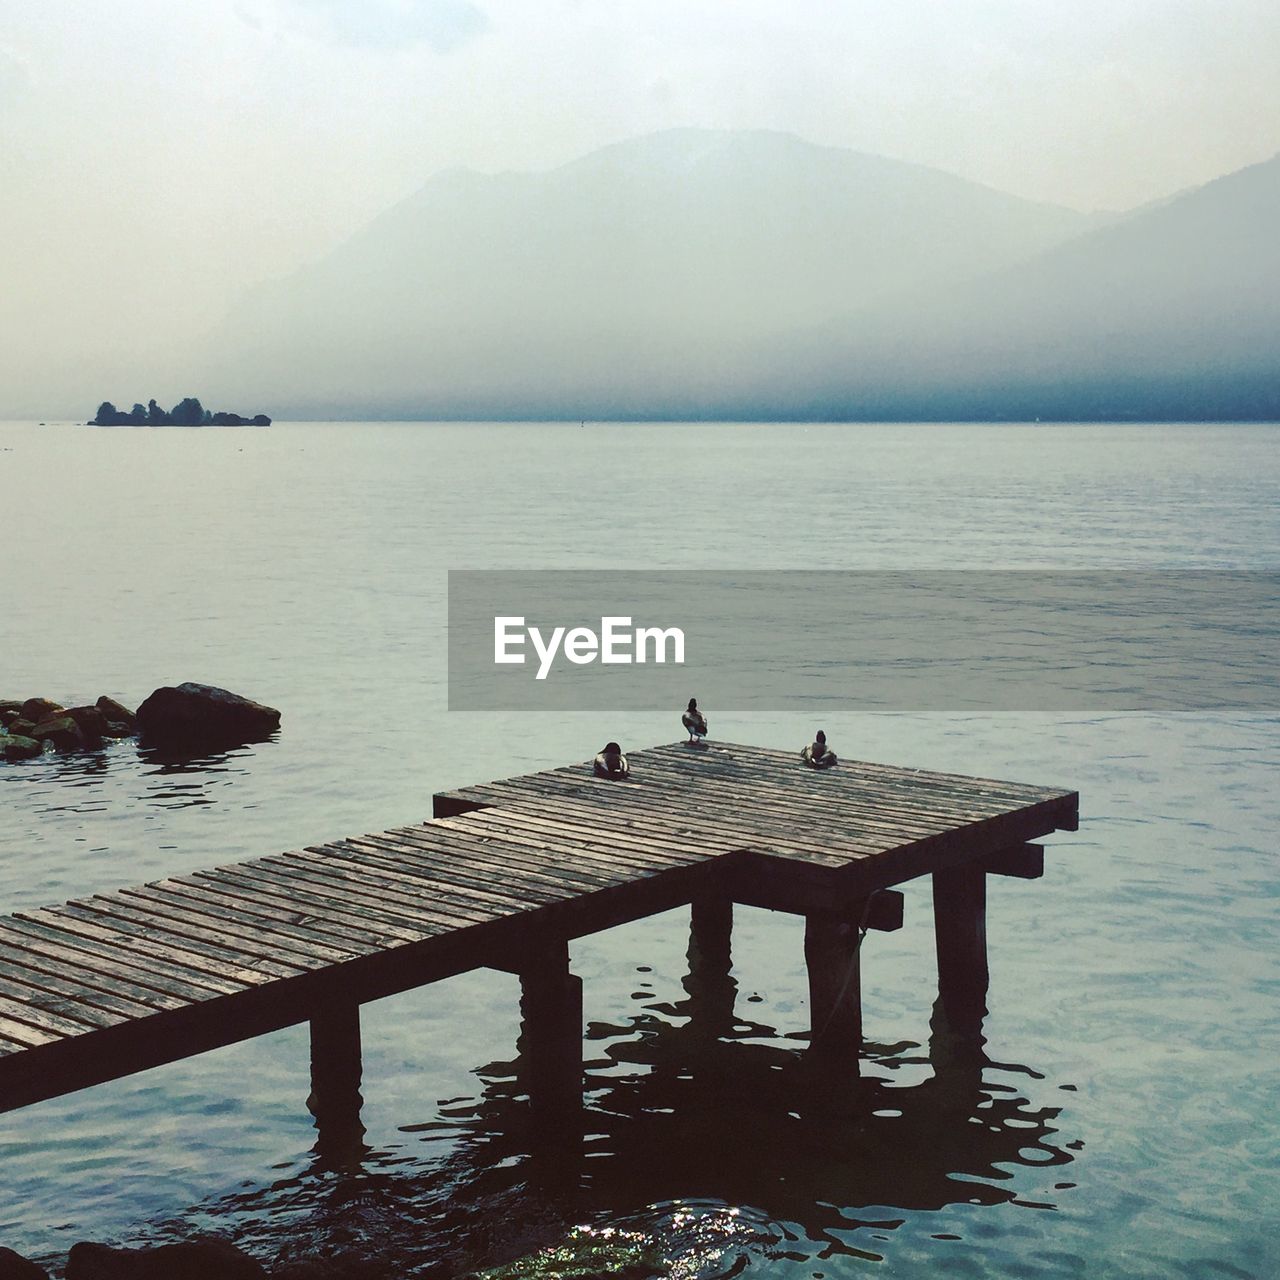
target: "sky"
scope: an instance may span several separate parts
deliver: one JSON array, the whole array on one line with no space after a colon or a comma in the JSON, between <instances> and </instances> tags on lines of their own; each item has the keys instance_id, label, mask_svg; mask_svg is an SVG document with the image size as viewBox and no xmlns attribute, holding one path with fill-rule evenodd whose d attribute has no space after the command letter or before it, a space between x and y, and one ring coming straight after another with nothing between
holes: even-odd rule
<instances>
[{"instance_id":1,"label":"sky","mask_svg":"<svg viewBox=\"0 0 1280 1280\"><path fill-rule=\"evenodd\" d=\"M676 126L783 129L820 142L932 165L1022 196L1087 210L1132 208L1280 152L1280 9L1270 0L845 0L343 0L0 0L0 416L41 412L53 386L107 379L126 353L215 321L246 287L315 259L440 170L461 165L486 171L549 168L613 141Z\"/></svg>"}]
</instances>

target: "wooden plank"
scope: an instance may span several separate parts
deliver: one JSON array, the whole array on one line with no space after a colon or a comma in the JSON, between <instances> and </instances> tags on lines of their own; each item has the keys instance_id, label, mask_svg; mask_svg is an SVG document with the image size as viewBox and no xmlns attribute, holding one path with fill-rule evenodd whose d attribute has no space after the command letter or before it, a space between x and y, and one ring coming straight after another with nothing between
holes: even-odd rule
<instances>
[{"instance_id":1,"label":"wooden plank","mask_svg":"<svg viewBox=\"0 0 1280 1280\"><path fill-rule=\"evenodd\" d=\"M51 911L70 914L89 913L92 917L103 919L122 931L143 930L143 936L173 941L188 952L226 963L244 974L255 976L259 980L292 976L310 967L303 962L276 960L267 948L251 940L235 938L230 931L211 929L202 920L190 923L177 919L177 913L163 914L149 905L133 902L117 893L98 895L87 899L71 901Z\"/></svg>"},{"instance_id":2,"label":"wooden plank","mask_svg":"<svg viewBox=\"0 0 1280 1280\"><path fill-rule=\"evenodd\" d=\"M597 841L580 841L543 825L534 826L526 816L508 818L504 814L460 830L451 824L436 822L403 836L425 853L437 854L449 852L460 838L466 840L466 847L491 856L502 856L508 865L516 865L518 860L533 862L558 878L587 877L591 888L616 885L631 878L669 869L673 864L665 859L642 855L635 851L615 852L604 838Z\"/></svg>"},{"instance_id":3,"label":"wooden plank","mask_svg":"<svg viewBox=\"0 0 1280 1280\"><path fill-rule=\"evenodd\" d=\"M366 909L385 912L416 926L425 914L447 912L464 925L490 919L509 912L498 907L495 903L455 894L447 883L441 883L438 892L427 898L414 900L403 880L381 884L372 874L354 875L342 865L324 856L319 846L305 854L290 855L285 861L287 874L338 894Z\"/></svg>"},{"instance_id":4,"label":"wooden plank","mask_svg":"<svg viewBox=\"0 0 1280 1280\"><path fill-rule=\"evenodd\" d=\"M91 1030L92 1025L80 1019L73 1019L62 1013L57 1013L23 999L0 997L0 1015L10 1022L28 1026L34 1031L56 1038L82 1035Z\"/></svg>"},{"instance_id":5,"label":"wooden plank","mask_svg":"<svg viewBox=\"0 0 1280 1280\"><path fill-rule=\"evenodd\" d=\"M735 852L746 846L746 841L721 835L717 830L705 826L705 815L610 811L606 818L600 810L585 802L564 798L550 800L526 797L501 795L503 817L509 824L536 825L552 834L573 837L577 824L594 821L611 844L634 861L639 858L681 865L704 861L720 853ZM441 826L472 821L474 814L431 824Z\"/></svg>"},{"instance_id":6,"label":"wooden plank","mask_svg":"<svg viewBox=\"0 0 1280 1280\"><path fill-rule=\"evenodd\" d=\"M33 963L37 958L0 944L0 971L5 978L61 996L71 997L85 1004L133 1017L146 1017L164 1007L155 994L139 987L128 987L133 994L128 996L83 980L83 971L77 968L72 976L65 972L51 971ZM106 979L110 986L117 985Z\"/></svg>"},{"instance_id":7,"label":"wooden plank","mask_svg":"<svg viewBox=\"0 0 1280 1280\"><path fill-rule=\"evenodd\" d=\"M59 1035L30 1025L24 1021L15 1020L0 1012L0 1033L6 1040L20 1048L34 1048L64 1038Z\"/></svg>"},{"instance_id":8,"label":"wooden plank","mask_svg":"<svg viewBox=\"0 0 1280 1280\"><path fill-rule=\"evenodd\" d=\"M495 839L505 846L516 843L531 851L572 855L584 871L606 877L613 882L628 876L651 874L705 860L708 855L689 855L687 842L659 833L640 835L615 825L607 825L598 818L592 835L584 836L576 822L580 815L564 813L552 805L547 808L494 809L452 820L435 821L419 829L414 839L439 843L442 833L459 833L465 837Z\"/></svg>"},{"instance_id":9,"label":"wooden plank","mask_svg":"<svg viewBox=\"0 0 1280 1280\"><path fill-rule=\"evenodd\" d=\"M653 793L643 805L622 802L612 805L607 821L609 834L644 833L652 840L663 840L674 847L680 844L695 857L704 858L723 852L734 852L769 840L770 845L801 860L840 862L885 849L884 840L871 841L847 836L841 839L838 856L815 846L815 841L798 837L793 823L751 822L747 819L722 817L712 805L687 802ZM566 794L552 798L529 796L502 797L503 806L513 813L538 814L550 820L567 812L579 820L599 811L588 801ZM832 833L824 826L823 837L829 842ZM451 820L465 822L467 817Z\"/></svg>"},{"instance_id":10,"label":"wooden plank","mask_svg":"<svg viewBox=\"0 0 1280 1280\"><path fill-rule=\"evenodd\" d=\"M185 894L153 884L120 890L122 896L145 902L159 911L174 912L182 920L210 921L234 933L236 937L256 938L269 945L273 954L283 954L284 958L297 956L309 961L340 962L362 953L353 949L336 947L303 930L299 930L268 914L253 915L232 905L230 900L215 894L204 896L189 892Z\"/></svg>"},{"instance_id":11,"label":"wooden plank","mask_svg":"<svg viewBox=\"0 0 1280 1280\"><path fill-rule=\"evenodd\" d=\"M260 981L256 975L246 979L209 968L202 968L203 957L189 954L136 932L127 934L96 919L87 919L50 909L40 909L16 913L12 919L14 925L31 924L88 942L105 944L112 949L109 955L138 968L142 972L151 972L180 981L196 991L200 999L212 994L237 992ZM99 953L99 947L86 948Z\"/></svg>"},{"instance_id":12,"label":"wooden plank","mask_svg":"<svg viewBox=\"0 0 1280 1280\"><path fill-rule=\"evenodd\" d=\"M486 864L477 865L468 851L460 850L451 855L456 862L456 869L451 868L446 854L437 862L417 851L388 841L375 844L361 841L358 848L348 853L335 851L330 858L382 881L399 884L404 891L429 902L442 882L463 897L505 909L528 910L538 906L582 896L587 890L523 869L509 869L505 889L494 888L499 872ZM451 880L442 878L451 871Z\"/></svg>"},{"instance_id":13,"label":"wooden plank","mask_svg":"<svg viewBox=\"0 0 1280 1280\"><path fill-rule=\"evenodd\" d=\"M535 842L529 843L508 838L499 840L488 828L461 840L451 832L432 831L424 827L427 839L413 842L411 835L388 831L376 843L387 850L387 857L402 856L402 852L431 861L448 858L456 839L469 863L479 867L484 866L499 871L513 869L520 872L544 872L578 888L580 892L589 893L617 884L620 878L616 871L608 873L585 867L574 853Z\"/></svg>"},{"instance_id":14,"label":"wooden plank","mask_svg":"<svg viewBox=\"0 0 1280 1280\"><path fill-rule=\"evenodd\" d=\"M272 892L316 910L328 910L338 919L378 928L391 939L391 945L402 945L462 926L456 918L411 922L392 913L368 909L361 904L350 901L327 885L318 885L300 876L288 875L246 862L234 868L219 868L220 881L235 880L250 888L260 884L264 892Z\"/></svg>"},{"instance_id":15,"label":"wooden plank","mask_svg":"<svg viewBox=\"0 0 1280 1280\"><path fill-rule=\"evenodd\" d=\"M0 921L0 940L20 951L23 961L38 964L42 971L71 974L83 983L133 995L141 1001L156 1004L158 1008L176 1008L220 994L216 989L170 977L170 967L153 958L143 958L134 962L121 958L117 949L94 945L91 941L8 918ZM237 984L226 987L231 991L243 990L243 986Z\"/></svg>"},{"instance_id":16,"label":"wooden plank","mask_svg":"<svg viewBox=\"0 0 1280 1280\"><path fill-rule=\"evenodd\" d=\"M184 900L201 909L227 911L243 922L262 921L298 940L332 952L332 960L339 961L366 953L372 945L363 939L357 939L351 932L331 927L325 922L318 922L313 914L264 902L259 898L238 897L225 891L211 882L191 884L174 880L160 880L148 887Z\"/></svg>"},{"instance_id":17,"label":"wooden plank","mask_svg":"<svg viewBox=\"0 0 1280 1280\"><path fill-rule=\"evenodd\" d=\"M399 933L365 919L356 919L334 911L330 903L318 901L279 886L237 874L233 868L199 871L190 878L198 885L208 885L218 892L247 903L284 910L294 910L309 918L323 919L326 931L340 935L362 949L385 949L399 945L405 940Z\"/></svg>"},{"instance_id":18,"label":"wooden plank","mask_svg":"<svg viewBox=\"0 0 1280 1280\"><path fill-rule=\"evenodd\" d=\"M115 1025L137 1015L121 1015L81 1002L77 997L52 992L24 981L14 973L0 974L0 999L29 1007L80 1025L82 1031Z\"/></svg>"},{"instance_id":19,"label":"wooden plank","mask_svg":"<svg viewBox=\"0 0 1280 1280\"><path fill-rule=\"evenodd\" d=\"M1013 781L894 765L842 757L837 768L848 769L869 777L910 781L943 791L952 788L959 791L984 790L990 794L1008 798L1015 803L1037 802L1046 798L1074 794L1069 789L1019 783ZM782 765L794 758L789 753L775 749L735 743L728 748L735 755L767 761ZM660 754L673 751L673 744L665 744L652 750Z\"/></svg>"},{"instance_id":20,"label":"wooden plank","mask_svg":"<svg viewBox=\"0 0 1280 1280\"><path fill-rule=\"evenodd\" d=\"M422 915L415 919L384 905L374 906L340 892L332 884L304 874L303 869L284 861L263 859L218 869L224 880L236 880L249 887L258 887L263 893L319 911L328 911L338 920L380 930L387 936L391 947L420 940L465 925L456 912L439 910L431 920Z\"/></svg>"},{"instance_id":21,"label":"wooden plank","mask_svg":"<svg viewBox=\"0 0 1280 1280\"><path fill-rule=\"evenodd\" d=\"M646 777L662 780L673 789L705 794L708 805L723 805L731 801L768 807L773 816L790 815L810 821L819 816L828 817L831 824L860 830L893 832L905 828L919 832L934 831L1005 811L1009 805L992 801L981 802L970 796L944 800L921 789L915 792L899 787L858 781L837 787L831 782L835 771L815 771L795 762L804 772L802 780L781 779L762 768L723 770L703 765L698 776L667 762L650 763Z\"/></svg>"},{"instance_id":22,"label":"wooden plank","mask_svg":"<svg viewBox=\"0 0 1280 1280\"><path fill-rule=\"evenodd\" d=\"M391 846L351 839L340 844L323 846L329 865L340 866L346 874L365 879L371 884L393 886L416 902L452 896L461 904L473 904L482 909L526 910L537 905L561 901L575 895L575 890L549 877L508 869L505 878L491 868L478 870L468 862L464 848L456 850L447 866L434 870L427 861L395 863Z\"/></svg>"}]
</instances>

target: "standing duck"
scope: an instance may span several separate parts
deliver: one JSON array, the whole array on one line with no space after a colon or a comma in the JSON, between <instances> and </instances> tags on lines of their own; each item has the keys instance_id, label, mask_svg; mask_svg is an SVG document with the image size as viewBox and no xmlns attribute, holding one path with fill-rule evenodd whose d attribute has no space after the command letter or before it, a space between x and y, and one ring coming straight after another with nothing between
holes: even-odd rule
<instances>
[{"instance_id":1,"label":"standing duck","mask_svg":"<svg viewBox=\"0 0 1280 1280\"><path fill-rule=\"evenodd\" d=\"M802 759L811 767L821 769L831 767L837 763L837 756L827 747L825 731L818 729L814 742L805 746L800 753Z\"/></svg>"},{"instance_id":2,"label":"standing duck","mask_svg":"<svg viewBox=\"0 0 1280 1280\"><path fill-rule=\"evenodd\" d=\"M595 756L593 765L596 776L615 780L623 780L629 777L629 764L619 744L611 741Z\"/></svg>"},{"instance_id":3,"label":"standing duck","mask_svg":"<svg viewBox=\"0 0 1280 1280\"><path fill-rule=\"evenodd\" d=\"M697 707L696 698L691 698L681 718L683 725L690 734L689 742L693 743L697 739L704 737L708 731L708 725L706 717Z\"/></svg>"}]
</instances>

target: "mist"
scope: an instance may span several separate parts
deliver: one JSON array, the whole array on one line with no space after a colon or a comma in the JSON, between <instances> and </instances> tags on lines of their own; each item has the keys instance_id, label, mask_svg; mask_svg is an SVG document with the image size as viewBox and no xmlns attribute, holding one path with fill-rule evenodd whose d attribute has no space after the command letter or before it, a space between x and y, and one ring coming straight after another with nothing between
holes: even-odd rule
<instances>
[{"instance_id":1,"label":"mist","mask_svg":"<svg viewBox=\"0 0 1280 1280\"><path fill-rule=\"evenodd\" d=\"M988 3L823 6L744 3L730 26L712 2L600 8L562 0L537 7L461 0L222 0L195 9L128 0L107 13L87 5L0 7L0 263L0 416L86 417L101 399L246 404L280 416L665 416L907 413L952 391L977 414L1014 412L1014 399L991 407L987 386L1030 388L1018 405L1042 404L1051 347L1065 380L1150 384L1153 363L1203 364L1203 387L1272 376L1264 358L1269 260L1259 262L1257 298L1214 302L1230 316L1207 349L1192 325L1167 349L1160 334L1125 330L1097 367L1026 295L1075 281L1074 268L1031 268L1043 255L1271 158L1280 148L1280 20L1271 6L1237 0L1194 12L1169 0L1057 7ZM1212 219L1180 243L1176 256L1216 261ZM976 283L1026 268L1003 321L984 308L1006 286ZM1006 346L1001 327L1027 341L1015 360L978 360L984 348ZM1127 321L1165 310L1160 290L1135 294ZM955 319L974 312L971 334L959 342ZM1226 411L1215 392L1195 412ZM1161 397L1182 396L1164 371ZM1114 397L1086 395L1094 413Z\"/></svg>"}]
</instances>

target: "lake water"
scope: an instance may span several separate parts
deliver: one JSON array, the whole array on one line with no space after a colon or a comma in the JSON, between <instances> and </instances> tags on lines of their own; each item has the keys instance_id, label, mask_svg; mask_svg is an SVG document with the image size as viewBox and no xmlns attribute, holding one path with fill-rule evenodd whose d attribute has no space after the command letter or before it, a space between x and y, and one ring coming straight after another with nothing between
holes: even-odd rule
<instances>
[{"instance_id":1,"label":"lake water","mask_svg":"<svg viewBox=\"0 0 1280 1280\"><path fill-rule=\"evenodd\" d=\"M1049 839L1044 880L991 884L989 1065L978 1080L935 1080L927 1058L933 944L926 886L909 886L905 929L868 938L863 964L869 1061L857 1106L818 1099L797 1067L806 1020L800 924L792 918L738 909L732 1017L720 1040L698 1036L686 982L687 913L676 912L573 944L573 965L585 980L589 1129L582 1168L549 1176L527 1153L513 1071L519 1011L516 979L484 970L365 1008L366 1157L358 1166L331 1169L313 1155L306 1029L300 1027L0 1117L0 1242L56 1264L76 1239L160 1240L209 1229L235 1235L267 1260L296 1249L388 1248L409 1276L435 1258L484 1258L552 1238L564 1223L624 1226L657 1237L689 1276L1272 1277L1280 1271L1276 1009L1280 722L1241 715L857 714L834 696L821 718L836 751L856 757L1079 788L1082 829ZM445 574L449 568L1280 568L1280 428L1269 426L678 426L279 424L264 430L117 430L0 424L0 696L138 702L158 685L200 679L282 708L279 739L179 769L141 759L134 745L0 769L0 912L425 818L432 791L586 757L608 736L637 747L681 736L677 715L448 714L445 709ZM811 711L713 718L717 737L797 748L813 730Z\"/></svg>"}]
</instances>

